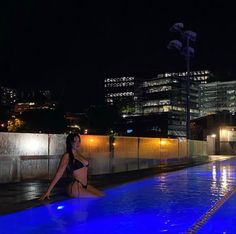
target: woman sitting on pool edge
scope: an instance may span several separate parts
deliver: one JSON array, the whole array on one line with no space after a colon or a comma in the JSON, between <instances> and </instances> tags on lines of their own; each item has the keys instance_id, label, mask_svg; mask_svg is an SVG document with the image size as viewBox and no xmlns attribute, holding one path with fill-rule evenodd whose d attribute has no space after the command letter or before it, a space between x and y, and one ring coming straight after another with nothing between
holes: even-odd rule
<instances>
[{"instance_id":1,"label":"woman sitting on pool edge","mask_svg":"<svg viewBox=\"0 0 236 234\"><path fill-rule=\"evenodd\" d=\"M62 157L56 173L47 190L40 198L40 200L44 200L45 198L50 199L50 193L65 171L67 169L72 176L72 180L67 189L69 196L74 197L80 197L103 196L103 193L92 186L88 184L87 179L88 181L88 168L89 164L88 162L79 151L81 140L80 135L76 133L72 133L67 136L66 141L66 153Z\"/></svg>"}]
</instances>

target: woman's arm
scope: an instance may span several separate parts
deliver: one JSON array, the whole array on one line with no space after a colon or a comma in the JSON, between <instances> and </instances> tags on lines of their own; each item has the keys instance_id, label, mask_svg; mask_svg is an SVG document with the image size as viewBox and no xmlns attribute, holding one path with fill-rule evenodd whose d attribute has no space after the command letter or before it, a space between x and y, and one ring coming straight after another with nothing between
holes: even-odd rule
<instances>
[{"instance_id":1,"label":"woman's arm","mask_svg":"<svg viewBox=\"0 0 236 234\"><path fill-rule=\"evenodd\" d=\"M69 157L68 153L65 153L62 157L56 173L47 190L40 198L39 200L44 200L45 198L50 199L50 194L52 190L56 184L62 176L66 168L69 161Z\"/></svg>"}]
</instances>

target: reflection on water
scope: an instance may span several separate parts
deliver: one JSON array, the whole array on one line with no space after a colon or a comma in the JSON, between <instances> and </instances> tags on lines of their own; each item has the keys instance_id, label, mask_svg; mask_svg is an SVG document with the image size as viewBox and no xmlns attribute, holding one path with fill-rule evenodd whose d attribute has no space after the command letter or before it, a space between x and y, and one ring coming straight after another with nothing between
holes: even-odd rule
<instances>
[{"instance_id":1,"label":"reflection on water","mask_svg":"<svg viewBox=\"0 0 236 234\"><path fill-rule=\"evenodd\" d=\"M213 199L213 203L214 202L216 201L218 196L217 197L218 192L217 179L216 167L214 164L212 167L212 181L210 189L212 195L214 196L216 193L216 199Z\"/></svg>"},{"instance_id":2,"label":"reflection on water","mask_svg":"<svg viewBox=\"0 0 236 234\"><path fill-rule=\"evenodd\" d=\"M212 176L213 182L216 182L216 167L214 164L212 167Z\"/></svg>"},{"instance_id":3,"label":"reflection on water","mask_svg":"<svg viewBox=\"0 0 236 234\"><path fill-rule=\"evenodd\" d=\"M232 165L230 164L220 165L222 164L216 164L218 165L213 164L212 167L212 176L211 187L210 189L213 196L215 195L218 199L219 198L218 195L223 196L229 191L232 189L233 183L232 183L234 179L235 173L236 172L232 171Z\"/></svg>"},{"instance_id":4,"label":"reflection on water","mask_svg":"<svg viewBox=\"0 0 236 234\"><path fill-rule=\"evenodd\" d=\"M221 183L222 191L226 191L228 187L227 180L227 170L225 166L223 166L221 174L221 180L220 178Z\"/></svg>"},{"instance_id":5,"label":"reflection on water","mask_svg":"<svg viewBox=\"0 0 236 234\"><path fill-rule=\"evenodd\" d=\"M155 178L158 180L156 180L157 182L155 186L155 189L160 189L160 191L164 192L162 193L167 193L169 190L169 186L167 186L166 179L166 174L162 174L164 175L161 175Z\"/></svg>"}]
</instances>

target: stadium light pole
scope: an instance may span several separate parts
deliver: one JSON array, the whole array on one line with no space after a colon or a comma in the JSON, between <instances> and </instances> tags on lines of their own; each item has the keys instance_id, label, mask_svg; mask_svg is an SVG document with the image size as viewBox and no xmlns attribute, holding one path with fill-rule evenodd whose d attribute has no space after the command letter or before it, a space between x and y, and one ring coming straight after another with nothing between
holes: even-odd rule
<instances>
[{"instance_id":1,"label":"stadium light pole","mask_svg":"<svg viewBox=\"0 0 236 234\"><path fill-rule=\"evenodd\" d=\"M183 55L186 61L187 72L186 81L186 138L190 140L190 60L194 55L194 50L190 45L190 41L196 41L196 39L197 33L189 30L185 31L184 32L184 27L183 23L176 23L170 28L170 32L174 32L180 34L186 44L184 47L182 42L178 40L174 40L170 41L167 47L169 49L176 49L181 53L179 54Z\"/></svg>"}]
</instances>

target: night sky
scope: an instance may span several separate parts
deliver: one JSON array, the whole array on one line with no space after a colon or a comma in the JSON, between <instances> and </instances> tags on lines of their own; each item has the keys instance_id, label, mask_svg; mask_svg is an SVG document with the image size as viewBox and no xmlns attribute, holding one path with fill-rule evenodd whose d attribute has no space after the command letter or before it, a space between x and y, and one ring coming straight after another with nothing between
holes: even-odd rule
<instances>
[{"instance_id":1,"label":"night sky","mask_svg":"<svg viewBox=\"0 0 236 234\"><path fill-rule=\"evenodd\" d=\"M36 1L2 0L0 4L1 8L0 66L1 84L13 87L38 87L54 89L61 95L67 110L76 111L81 111L89 105L103 103L103 81L105 77L124 75L151 76L161 72L176 71L184 71L186 66L183 57L176 51L167 49L168 41L175 39L180 39L178 35L170 32L169 28L176 22L183 22L184 29L198 32L197 41L190 45L196 49L195 57L191 60L191 70L208 69L219 75L220 79L233 79L236 73L236 31L235 8L226 1L219 3L212 1L141 1L95 1Z\"/></svg>"}]
</instances>

